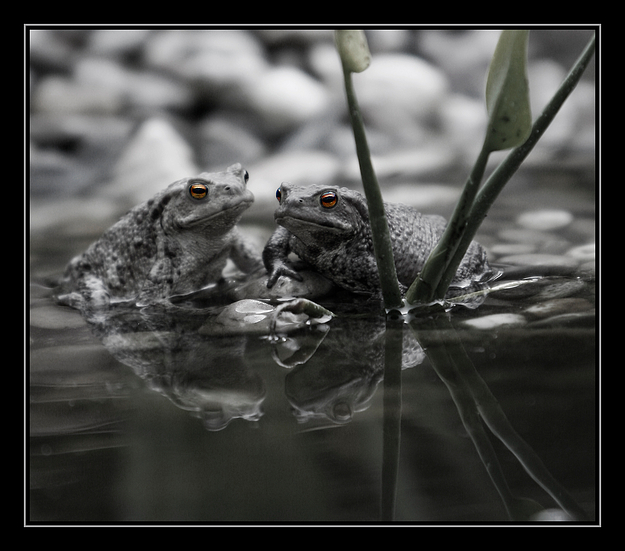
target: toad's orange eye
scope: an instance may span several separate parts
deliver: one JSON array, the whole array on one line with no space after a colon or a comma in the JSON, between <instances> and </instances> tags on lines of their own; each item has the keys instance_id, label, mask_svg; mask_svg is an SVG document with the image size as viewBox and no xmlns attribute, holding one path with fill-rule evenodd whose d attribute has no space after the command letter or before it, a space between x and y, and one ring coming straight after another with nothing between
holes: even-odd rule
<instances>
[{"instance_id":1,"label":"toad's orange eye","mask_svg":"<svg viewBox=\"0 0 625 551\"><path fill-rule=\"evenodd\" d=\"M276 198L280 203L282 196L281 188L278 188L276 191Z\"/></svg>"},{"instance_id":2,"label":"toad's orange eye","mask_svg":"<svg viewBox=\"0 0 625 551\"><path fill-rule=\"evenodd\" d=\"M208 193L208 188L205 184L199 183L194 183L189 186L189 192L192 198L200 200L205 198Z\"/></svg>"},{"instance_id":3,"label":"toad's orange eye","mask_svg":"<svg viewBox=\"0 0 625 551\"><path fill-rule=\"evenodd\" d=\"M338 195L334 192L324 192L320 197L320 202L323 207L328 208L332 208L337 204L338 200Z\"/></svg>"}]
</instances>

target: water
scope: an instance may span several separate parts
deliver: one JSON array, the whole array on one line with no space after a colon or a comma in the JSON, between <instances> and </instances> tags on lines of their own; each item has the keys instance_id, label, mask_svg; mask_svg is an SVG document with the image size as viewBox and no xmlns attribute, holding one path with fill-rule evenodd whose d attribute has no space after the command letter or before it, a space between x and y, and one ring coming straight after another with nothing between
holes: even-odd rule
<instances>
[{"instance_id":1,"label":"water","mask_svg":"<svg viewBox=\"0 0 625 551\"><path fill-rule=\"evenodd\" d=\"M570 250L594 241L594 204L590 190L550 187L549 201L542 201L547 191L505 193L484 226L480 239L500 259L515 253L551 255L554 269L535 268L545 278L489 296L478 309L461 308L416 318L412 325L388 328L379 308L346 302L326 304L340 315L325 325L303 326L276 343L260 333L217 336L205 334L206 311L197 316L120 309L107 319L89 326L76 311L54 304L43 277L60 270L69 257L65 242L50 234L31 238L31 265L28 516L32 522L107 523L165 522L222 523L508 522L514 497L530 500L544 518L563 508L583 513L589 522L597 519L596 449L595 294L593 259L582 258L570 263ZM560 228L532 232L514 223L514 214L546 205L564 206L574 219ZM402 330L404 349L403 368L384 366L385 340ZM469 390L485 392L497 399L478 416ZM536 457L553 479L530 476ZM517 436L529 447L515 456L510 449ZM566 492L566 499L553 499L552 483ZM497 433L502 426L515 432Z\"/></svg>"}]
</instances>

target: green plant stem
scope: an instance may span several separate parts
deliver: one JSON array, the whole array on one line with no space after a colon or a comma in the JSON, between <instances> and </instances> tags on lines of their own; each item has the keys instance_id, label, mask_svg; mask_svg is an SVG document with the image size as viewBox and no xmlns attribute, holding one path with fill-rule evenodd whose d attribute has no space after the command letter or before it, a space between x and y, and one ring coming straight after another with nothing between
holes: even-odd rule
<instances>
[{"instance_id":1,"label":"green plant stem","mask_svg":"<svg viewBox=\"0 0 625 551\"><path fill-rule=\"evenodd\" d=\"M374 252L377 264L384 303L386 308L396 308L401 306L402 302L401 292L399 288L395 265L393 256L392 245L382 197L375 172L373 168L364 126L352 81L351 72L344 68L345 88L362 180L368 207L373 240Z\"/></svg>"},{"instance_id":2,"label":"green plant stem","mask_svg":"<svg viewBox=\"0 0 625 551\"><path fill-rule=\"evenodd\" d=\"M404 321L402 316L387 315L386 321L385 342L385 358L383 384L383 430L382 463L382 483L380 495L380 519L384 521L394 520L396 497L398 478L401 432L402 402L402 383L401 379Z\"/></svg>"},{"instance_id":3,"label":"green plant stem","mask_svg":"<svg viewBox=\"0 0 625 551\"><path fill-rule=\"evenodd\" d=\"M595 45L594 35L553 97L533 124L531 132L527 140L521 145L513 149L489 177L477 195L473 204L463 236L445 275L441 280L435 294L436 299L443 298L460 264L465 253L492 205L505 185L511 178L542 136L554 118L565 101L577 85L594 53Z\"/></svg>"},{"instance_id":4,"label":"green plant stem","mask_svg":"<svg viewBox=\"0 0 625 551\"><path fill-rule=\"evenodd\" d=\"M454 250L450 252L451 260L444 263L444 273L439 272L441 261L437 261L432 267L429 258L423 270L407 294L406 299L409 304L426 303L443 299L470 244L493 203L503 188L529 154L554 118L565 101L576 86L594 53L595 45L594 34L585 49L551 100L534 123L528 139L521 145L513 149L490 176L476 195L463 227L450 230L451 236L461 232L460 240ZM417 293L418 286L424 287ZM451 219L448 227L452 225ZM437 252L439 256L443 253ZM439 249L438 244L435 250Z\"/></svg>"},{"instance_id":5,"label":"green plant stem","mask_svg":"<svg viewBox=\"0 0 625 551\"><path fill-rule=\"evenodd\" d=\"M472 206L480 184L491 152L484 143L479 155L466 182L458 202L441 238L428 257L423 270L415 280L406 294L406 300L408 304L432 302L436 298L436 292L442 279L447 271L461 242L464 231L469 219Z\"/></svg>"}]
</instances>

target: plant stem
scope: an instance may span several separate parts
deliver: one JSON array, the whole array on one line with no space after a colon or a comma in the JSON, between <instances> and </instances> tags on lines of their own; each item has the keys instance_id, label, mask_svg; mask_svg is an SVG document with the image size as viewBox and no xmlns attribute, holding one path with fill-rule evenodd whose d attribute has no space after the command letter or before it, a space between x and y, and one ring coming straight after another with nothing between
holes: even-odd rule
<instances>
[{"instance_id":1,"label":"plant stem","mask_svg":"<svg viewBox=\"0 0 625 551\"><path fill-rule=\"evenodd\" d=\"M491 150L484 144L468 178L458 202L441 238L436 246L430 253L422 271L410 287L406 295L407 304L422 303L428 303L437 298L437 291L441 280L449 270L449 266L462 241L463 234L470 218L471 209L486 167Z\"/></svg>"},{"instance_id":2,"label":"plant stem","mask_svg":"<svg viewBox=\"0 0 625 551\"><path fill-rule=\"evenodd\" d=\"M498 195L531 151L541 137L579 81L594 53L595 43L595 35L591 39L573 67L553 97L533 124L529 137L523 144L513 149L490 176L475 197L464 227L455 229L461 232L461 238L454 251L450 251L451 260L445 263L445 272L438 278L429 275L433 272L438 275L440 266L435 265L431 268L429 259L418 279L411 287L424 286L424 290L418 294L409 290L410 296L407 294L406 298L409 303L421 302L425 303L444 298L451 282L466 252L478 229ZM440 241L435 250L439 249Z\"/></svg>"},{"instance_id":3,"label":"plant stem","mask_svg":"<svg viewBox=\"0 0 625 551\"><path fill-rule=\"evenodd\" d=\"M401 379L404 321L402 317L387 315L385 336L385 358L383 384L383 430L382 463L382 485L381 489L380 514L381 520L394 520L395 505L397 489L401 435L402 393Z\"/></svg>"},{"instance_id":4,"label":"plant stem","mask_svg":"<svg viewBox=\"0 0 625 551\"><path fill-rule=\"evenodd\" d=\"M533 124L530 135L524 143L513 149L489 177L475 198L461 242L457 250L445 276L441 281L436 293L436 298L443 298L467 249L492 205L504 186L508 182L542 136L567 98L575 88L594 53L595 45L594 35L553 97Z\"/></svg>"},{"instance_id":5,"label":"plant stem","mask_svg":"<svg viewBox=\"0 0 625 551\"><path fill-rule=\"evenodd\" d=\"M373 168L364 126L353 85L350 70L344 69L345 88L362 180L368 207L373 240L374 252L378 268L383 299L386 308L393 308L400 307L402 302L393 255L392 245L382 197L375 172Z\"/></svg>"}]
</instances>

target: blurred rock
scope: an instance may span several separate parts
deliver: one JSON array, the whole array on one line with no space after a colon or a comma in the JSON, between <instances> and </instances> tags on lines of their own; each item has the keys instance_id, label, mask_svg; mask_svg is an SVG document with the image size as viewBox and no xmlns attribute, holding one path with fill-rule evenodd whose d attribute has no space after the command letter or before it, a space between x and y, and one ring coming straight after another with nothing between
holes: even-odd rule
<instances>
[{"instance_id":1,"label":"blurred rock","mask_svg":"<svg viewBox=\"0 0 625 551\"><path fill-rule=\"evenodd\" d=\"M159 191L175 181L185 177L196 175L203 171L195 165L193 148L167 120L160 118L146 120L138 129L114 168L111 183L100 191L105 197L113 197L130 207L147 200Z\"/></svg>"},{"instance_id":2,"label":"blurred rock","mask_svg":"<svg viewBox=\"0 0 625 551\"><path fill-rule=\"evenodd\" d=\"M261 128L270 135L281 134L291 131L308 121L320 116L329 106L329 96L323 85L296 67L277 67L263 71L253 83L248 83L243 92L247 106L253 110L260 119Z\"/></svg>"},{"instance_id":3,"label":"blurred rock","mask_svg":"<svg viewBox=\"0 0 625 551\"><path fill-rule=\"evenodd\" d=\"M423 55L440 67L450 80L450 87L454 92L477 98L483 101L487 71L500 34L497 30L490 31L476 30L442 31L430 31L426 30L418 33L418 45Z\"/></svg>"},{"instance_id":4,"label":"blurred rock","mask_svg":"<svg viewBox=\"0 0 625 551\"><path fill-rule=\"evenodd\" d=\"M518 254L506 256L499 258L497 262L504 264L518 265L545 266L574 267L578 266L578 261L572 258L553 254L530 253L528 254Z\"/></svg>"},{"instance_id":5,"label":"blurred rock","mask_svg":"<svg viewBox=\"0 0 625 551\"><path fill-rule=\"evenodd\" d=\"M562 228L570 224L573 220L573 215L569 212L564 210L546 209L541 210L531 211L521 213L517 218L516 223L525 228L548 231Z\"/></svg>"},{"instance_id":6,"label":"blurred rock","mask_svg":"<svg viewBox=\"0 0 625 551\"><path fill-rule=\"evenodd\" d=\"M30 158L30 169L29 173L31 197L38 199L45 197L56 197L77 192L86 188L94 179L93 171L79 163L74 156L63 153L57 150L45 150L31 143L29 152Z\"/></svg>"},{"instance_id":7,"label":"blurred rock","mask_svg":"<svg viewBox=\"0 0 625 551\"><path fill-rule=\"evenodd\" d=\"M595 262L595 242L587 244L578 246L572 248L566 252L566 255L571 257L580 262Z\"/></svg>"},{"instance_id":8,"label":"blurred rock","mask_svg":"<svg viewBox=\"0 0 625 551\"><path fill-rule=\"evenodd\" d=\"M136 108L148 112L158 109L167 110L181 110L191 108L193 99L192 92L186 83L168 76L163 76L152 72L127 69L115 61L101 57L89 57L79 61L76 65L74 75L76 83L86 89L93 88L103 91L108 91L112 98L118 98L118 102L125 108Z\"/></svg>"},{"instance_id":9,"label":"blurred rock","mask_svg":"<svg viewBox=\"0 0 625 551\"><path fill-rule=\"evenodd\" d=\"M447 148L466 166L471 166L478 156L487 125L487 113L484 101L475 99L468 96L456 93L448 95L440 110L441 134L447 142Z\"/></svg>"},{"instance_id":10,"label":"blurred rock","mask_svg":"<svg viewBox=\"0 0 625 551\"><path fill-rule=\"evenodd\" d=\"M414 33L403 29L378 29L374 30L367 30L365 31L370 51L374 56L382 52L400 52L409 51L412 47L414 39Z\"/></svg>"},{"instance_id":11,"label":"blurred rock","mask_svg":"<svg viewBox=\"0 0 625 551\"><path fill-rule=\"evenodd\" d=\"M88 40L87 47L90 53L98 56L115 58L121 60L132 56L135 58L140 56L147 43L154 31L147 29L130 29L96 29L89 35Z\"/></svg>"},{"instance_id":12,"label":"blurred rock","mask_svg":"<svg viewBox=\"0 0 625 551\"><path fill-rule=\"evenodd\" d=\"M261 138L257 136L247 123L246 118L227 111L220 111L199 122L197 127L199 144L197 157L198 163L203 170L207 170L240 162L246 167L251 163L260 159L267 153L268 148Z\"/></svg>"},{"instance_id":13,"label":"blurred rock","mask_svg":"<svg viewBox=\"0 0 625 551\"><path fill-rule=\"evenodd\" d=\"M120 112L124 104L122 96L106 89L100 89L97 85L78 83L66 77L53 75L43 78L33 92L32 97L32 108L37 112L56 114L72 114L81 113L115 115Z\"/></svg>"},{"instance_id":14,"label":"blurred rock","mask_svg":"<svg viewBox=\"0 0 625 551\"><path fill-rule=\"evenodd\" d=\"M30 186L37 197L65 195L80 192L92 191L110 176L111 168L116 162L128 140L133 124L125 118L84 114L61 115L57 114L38 114L31 117Z\"/></svg>"},{"instance_id":15,"label":"blurred rock","mask_svg":"<svg viewBox=\"0 0 625 551\"><path fill-rule=\"evenodd\" d=\"M502 228L498 233L498 237L502 240L508 242L531 244L542 246L547 243L556 241L557 237L555 234L548 232L525 228L513 227Z\"/></svg>"},{"instance_id":16,"label":"blurred rock","mask_svg":"<svg viewBox=\"0 0 625 551\"><path fill-rule=\"evenodd\" d=\"M77 53L80 49L80 32L60 32L50 29L39 29L33 30L29 33L29 51L31 67L37 72L46 74L50 72L55 72L62 74L69 72L75 59Z\"/></svg>"},{"instance_id":17,"label":"blurred rock","mask_svg":"<svg viewBox=\"0 0 625 551\"><path fill-rule=\"evenodd\" d=\"M365 123L386 131L406 144L420 143L423 139L418 130L421 126L436 122L449 88L447 79L441 71L427 62L415 56L404 54L382 54L373 58L370 67L362 73L353 76L354 85Z\"/></svg>"},{"instance_id":18,"label":"blurred rock","mask_svg":"<svg viewBox=\"0 0 625 551\"><path fill-rule=\"evenodd\" d=\"M144 59L147 67L174 75L183 81L194 85L198 94L213 105L222 102L227 105L239 104L241 99L240 92L252 86L269 67L262 46L252 34L246 31L228 30L215 30L207 31L192 29L194 30L174 30L154 31L150 36L145 49Z\"/></svg>"}]
</instances>

